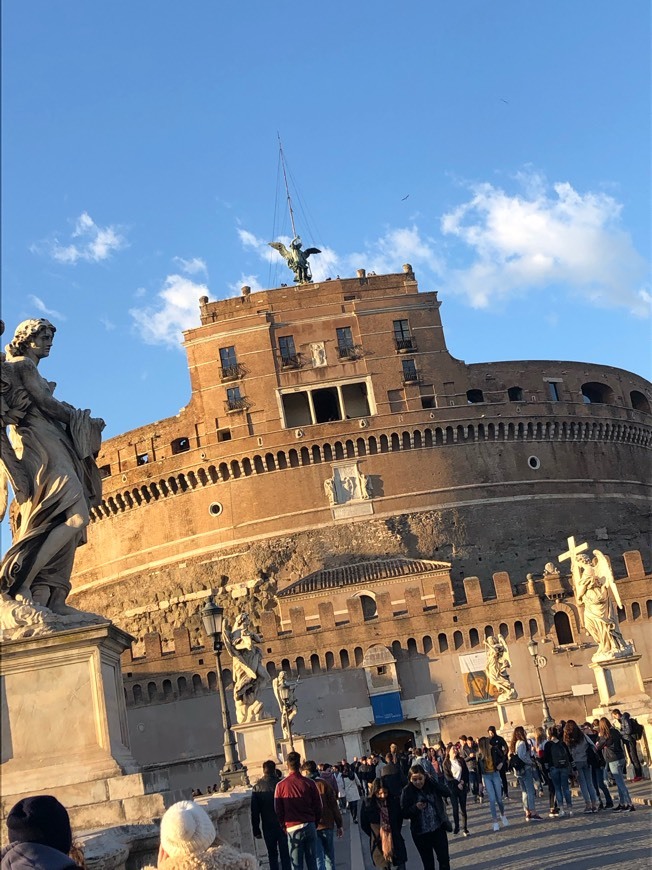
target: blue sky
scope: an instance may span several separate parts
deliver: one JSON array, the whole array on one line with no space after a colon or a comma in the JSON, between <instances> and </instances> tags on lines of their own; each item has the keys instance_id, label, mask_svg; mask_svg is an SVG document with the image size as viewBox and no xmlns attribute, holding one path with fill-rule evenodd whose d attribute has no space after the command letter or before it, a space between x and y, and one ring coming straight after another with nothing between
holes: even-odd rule
<instances>
[{"instance_id":1,"label":"blue sky","mask_svg":"<svg viewBox=\"0 0 652 870\"><path fill-rule=\"evenodd\" d=\"M7 0L2 5L2 267L4 344L20 319L47 315L58 328L54 349L42 372L58 383L58 396L105 417L107 437L176 413L190 397L180 331L198 323L198 298L232 296L244 282L258 289L291 279L265 243L290 232L277 193L279 131L295 187L298 228L305 242L325 251L313 260L315 276L354 276L356 268L396 272L409 260L423 290L439 289L449 349L467 362L502 359L575 359L616 365L650 377L650 14L647 0L545 0L451 0L310 4L254 2L79 2L75 0Z\"/></svg>"}]
</instances>

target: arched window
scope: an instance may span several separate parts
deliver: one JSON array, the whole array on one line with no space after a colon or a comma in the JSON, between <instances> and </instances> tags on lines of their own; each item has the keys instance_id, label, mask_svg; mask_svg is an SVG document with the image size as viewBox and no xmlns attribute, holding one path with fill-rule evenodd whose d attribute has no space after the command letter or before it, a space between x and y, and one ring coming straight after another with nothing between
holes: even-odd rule
<instances>
[{"instance_id":1,"label":"arched window","mask_svg":"<svg viewBox=\"0 0 652 870\"><path fill-rule=\"evenodd\" d=\"M173 695L172 684L169 679L164 679L162 685L163 691L163 695L165 700L171 699Z\"/></svg>"},{"instance_id":2,"label":"arched window","mask_svg":"<svg viewBox=\"0 0 652 870\"><path fill-rule=\"evenodd\" d=\"M201 693L203 690L203 686L201 676L198 674L194 674L192 678L193 693Z\"/></svg>"},{"instance_id":3,"label":"arched window","mask_svg":"<svg viewBox=\"0 0 652 870\"><path fill-rule=\"evenodd\" d=\"M366 622L377 617L377 609L376 602L373 597L364 594L359 596L362 605L363 617Z\"/></svg>"},{"instance_id":4,"label":"arched window","mask_svg":"<svg viewBox=\"0 0 652 870\"><path fill-rule=\"evenodd\" d=\"M378 451L377 446L377 442L375 436L370 436L369 441L369 455L375 455Z\"/></svg>"},{"instance_id":5,"label":"arched window","mask_svg":"<svg viewBox=\"0 0 652 870\"><path fill-rule=\"evenodd\" d=\"M514 631L515 639L519 639L523 637L524 633L523 625L520 620L515 622L514 627Z\"/></svg>"},{"instance_id":6,"label":"arched window","mask_svg":"<svg viewBox=\"0 0 652 870\"><path fill-rule=\"evenodd\" d=\"M223 670L222 675L223 683L226 688L231 688L233 684L232 671L228 668Z\"/></svg>"},{"instance_id":7,"label":"arched window","mask_svg":"<svg viewBox=\"0 0 652 870\"><path fill-rule=\"evenodd\" d=\"M641 618L641 608L639 602L633 602L631 607L632 613L632 620L635 621Z\"/></svg>"},{"instance_id":8,"label":"arched window","mask_svg":"<svg viewBox=\"0 0 652 870\"><path fill-rule=\"evenodd\" d=\"M142 703L143 698L142 689L140 684L134 684L132 689L133 695L134 703L139 704L137 703Z\"/></svg>"},{"instance_id":9,"label":"arched window","mask_svg":"<svg viewBox=\"0 0 652 870\"><path fill-rule=\"evenodd\" d=\"M620 623L628 621L627 620L627 615L626 611L624 607L620 608L619 607L617 611L618 615L618 619Z\"/></svg>"},{"instance_id":10,"label":"arched window","mask_svg":"<svg viewBox=\"0 0 652 870\"><path fill-rule=\"evenodd\" d=\"M265 473L265 468L262 457L259 454L254 457L254 467L257 474Z\"/></svg>"},{"instance_id":11,"label":"arched window","mask_svg":"<svg viewBox=\"0 0 652 870\"><path fill-rule=\"evenodd\" d=\"M477 647L479 644L479 634L477 628L471 628L469 633L469 637L470 643L471 648Z\"/></svg>"},{"instance_id":12,"label":"arched window","mask_svg":"<svg viewBox=\"0 0 652 870\"><path fill-rule=\"evenodd\" d=\"M180 696L187 692L187 681L185 677L182 676L177 679L177 691Z\"/></svg>"},{"instance_id":13,"label":"arched window","mask_svg":"<svg viewBox=\"0 0 652 870\"><path fill-rule=\"evenodd\" d=\"M399 660L398 659L402 657L402 649L400 641L396 640L392 642L392 653L395 659Z\"/></svg>"},{"instance_id":14,"label":"arched window","mask_svg":"<svg viewBox=\"0 0 652 870\"><path fill-rule=\"evenodd\" d=\"M285 658L281 661L281 670L283 670L287 672L291 672L291 668L289 659Z\"/></svg>"},{"instance_id":15,"label":"arched window","mask_svg":"<svg viewBox=\"0 0 652 870\"><path fill-rule=\"evenodd\" d=\"M275 662L271 661L267 663L266 668L267 672L272 680L276 675L276 667ZM210 679L210 673L209 676Z\"/></svg>"},{"instance_id":16,"label":"arched window","mask_svg":"<svg viewBox=\"0 0 652 870\"><path fill-rule=\"evenodd\" d=\"M321 673L321 667L319 657L316 653L311 655L310 660L311 670L313 674Z\"/></svg>"},{"instance_id":17,"label":"arched window","mask_svg":"<svg viewBox=\"0 0 652 870\"><path fill-rule=\"evenodd\" d=\"M348 668L350 664L348 651L345 648L340 651L340 665L342 669Z\"/></svg>"},{"instance_id":18,"label":"arched window","mask_svg":"<svg viewBox=\"0 0 652 870\"><path fill-rule=\"evenodd\" d=\"M407 648L408 656L411 657L416 656L418 651L416 641L414 638L409 638L407 641Z\"/></svg>"},{"instance_id":19,"label":"arched window","mask_svg":"<svg viewBox=\"0 0 652 870\"><path fill-rule=\"evenodd\" d=\"M630 399L632 406L632 408L638 411L649 414L651 413L651 408L649 400L642 392L634 390L630 392Z\"/></svg>"},{"instance_id":20,"label":"arched window","mask_svg":"<svg viewBox=\"0 0 652 870\"><path fill-rule=\"evenodd\" d=\"M448 641L446 633L439 633L438 638L438 642L439 652L442 653L446 652L448 649Z\"/></svg>"},{"instance_id":21,"label":"arched window","mask_svg":"<svg viewBox=\"0 0 652 870\"><path fill-rule=\"evenodd\" d=\"M509 628L507 624L505 623L501 623L499 627L499 633L502 637L507 638L509 637Z\"/></svg>"},{"instance_id":22,"label":"arched window","mask_svg":"<svg viewBox=\"0 0 652 870\"><path fill-rule=\"evenodd\" d=\"M325 462L329 462L333 460L333 455L332 448L330 444L327 443L323 445L323 454Z\"/></svg>"},{"instance_id":23,"label":"arched window","mask_svg":"<svg viewBox=\"0 0 652 870\"><path fill-rule=\"evenodd\" d=\"M312 450L312 460L313 464L318 464L322 462L320 449L318 445L313 445Z\"/></svg>"},{"instance_id":24,"label":"arched window","mask_svg":"<svg viewBox=\"0 0 652 870\"><path fill-rule=\"evenodd\" d=\"M271 453L267 453L265 456L265 463L268 471L274 471L276 467L275 462L274 455Z\"/></svg>"},{"instance_id":25,"label":"arched window","mask_svg":"<svg viewBox=\"0 0 652 870\"><path fill-rule=\"evenodd\" d=\"M646 612L647 618L652 618L652 599L648 599L646 602Z\"/></svg>"},{"instance_id":26,"label":"arched window","mask_svg":"<svg viewBox=\"0 0 652 870\"><path fill-rule=\"evenodd\" d=\"M334 657L333 652L327 651L325 657L325 662L326 670L329 671L334 668Z\"/></svg>"},{"instance_id":27,"label":"arched window","mask_svg":"<svg viewBox=\"0 0 652 870\"><path fill-rule=\"evenodd\" d=\"M533 638L537 635L539 630L537 620L532 617L529 621L529 633L531 638Z\"/></svg>"},{"instance_id":28,"label":"arched window","mask_svg":"<svg viewBox=\"0 0 652 870\"><path fill-rule=\"evenodd\" d=\"M483 391L478 389L471 389L466 392L467 402L468 404L483 403L484 401Z\"/></svg>"},{"instance_id":29,"label":"arched window","mask_svg":"<svg viewBox=\"0 0 652 870\"><path fill-rule=\"evenodd\" d=\"M364 656L363 657L363 652L361 647L355 647L354 652L354 656L355 666L359 666L362 664Z\"/></svg>"},{"instance_id":30,"label":"arched window","mask_svg":"<svg viewBox=\"0 0 652 870\"><path fill-rule=\"evenodd\" d=\"M566 612L562 611L557 611L554 615L554 624L559 646L560 645L572 644L574 641L569 618Z\"/></svg>"},{"instance_id":31,"label":"arched window","mask_svg":"<svg viewBox=\"0 0 652 870\"><path fill-rule=\"evenodd\" d=\"M612 389L607 384L598 382L587 382L581 386L582 399L585 404L613 404L614 398L614 394Z\"/></svg>"},{"instance_id":32,"label":"arched window","mask_svg":"<svg viewBox=\"0 0 652 870\"><path fill-rule=\"evenodd\" d=\"M290 467L294 468L299 467L299 460L297 451L293 447L289 452L289 457Z\"/></svg>"},{"instance_id":33,"label":"arched window","mask_svg":"<svg viewBox=\"0 0 652 870\"><path fill-rule=\"evenodd\" d=\"M217 690L217 679L216 672L210 670L207 675L207 679L208 687L209 691L213 692ZM271 673L270 676L274 676Z\"/></svg>"},{"instance_id":34,"label":"arched window","mask_svg":"<svg viewBox=\"0 0 652 870\"><path fill-rule=\"evenodd\" d=\"M296 671L299 676L305 676L306 670L305 661L303 657L298 657L296 660Z\"/></svg>"},{"instance_id":35,"label":"arched window","mask_svg":"<svg viewBox=\"0 0 652 870\"><path fill-rule=\"evenodd\" d=\"M429 654L433 649L433 644L431 636L424 636L422 640L423 646L423 650L425 654Z\"/></svg>"},{"instance_id":36,"label":"arched window","mask_svg":"<svg viewBox=\"0 0 652 870\"><path fill-rule=\"evenodd\" d=\"M508 388L508 397L509 401L517 402L523 401L523 392L522 388L518 386Z\"/></svg>"},{"instance_id":37,"label":"arched window","mask_svg":"<svg viewBox=\"0 0 652 870\"><path fill-rule=\"evenodd\" d=\"M250 459L246 456L242 461L242 468L245 476L251 476L252 472L252 467Z\"/></svg>"},{"instance_id":38,"label":"arched window","mask_svg":"<svg viewBox=\"0 0 652 870\"><path fill-rule=\"evenodd\" d=\"M485 638L487 638L493 635L494 633L493 627L490 625L486 625L484 629L484 634Z\"/></svg>"},{"instance_id":39,"label":"arched window","mask_svg":"<svg viewBox=\"0 0 652 870\"><path fill-rule=\"evenodd\" d=\"M454 646L456 650L461 648L463 645L463 637L461 631L455 631L453 636Z\"/></svg>"},{"instance_id":40,"label":"arched window","mask_svg":"<svg viewBox=\"0 0 652 870\"><path fill-rule=\"evenodd\" d=\"M148 691L148 696L150 702L156 700L158 692L156 683L152 681L148 683L147 689Z\"/></svg>"}]
</instances>

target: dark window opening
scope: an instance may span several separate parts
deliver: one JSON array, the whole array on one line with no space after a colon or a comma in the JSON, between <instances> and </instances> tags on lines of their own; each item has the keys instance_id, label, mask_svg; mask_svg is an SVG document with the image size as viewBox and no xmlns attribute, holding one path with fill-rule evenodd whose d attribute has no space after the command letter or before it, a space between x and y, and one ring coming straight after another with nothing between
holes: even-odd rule
<instances>
[{"instance_id":1,"label":"dark window opening","mask_svg":"<svg viewBox=\"0 0 652 870\"><path fill-rule=\"evenodd\" d=\"M560 392L560 382L548 381L547 384L548 389L549 399L553 401L560 401L561 397Z\"/></svg>"},{"instance_id":2,"label":"dark window opening","mask_svg":"<svg viewBox=\"0 0 652 870\"><path fill-rule=\"evenodd\" d=\"M478 389L471 389L466 392L467 402L468 404L483 403L484 399L483 391Z\"/></svg>"},{"instance_id":3,"label":"dark window opening","mask_svg":"<svg viewBox=\"0 0 652 870\"><path fill-rule=\"evenodd\" d=\"M234 346L230 346L219 349L221 369L221 376L223 380L236 379L241 376L241 370L237 360L236 352Z\"/></svg>"},{"instance_id":4,"label":"dark window opening","mask_svg":"<svg viewBox=\"0 0 652 870\"><path fill-rule=\"evenodd\" d=\"M101 477L106 478L111 476L111 468L109 464L102 466L98 468Z\"/></svg>"},{"instance_id":5,"label":"dark window opening","mask_svg":"<svg viewBox=\"0 0 652 870\"><path fill-rule=\"evenodd\" d=\"M630 391L630 399L632 406L632 408L638 411L649 414L651 413L651 407L648 399L641 391Z\"/></svg>"},{"instance_id":6,"label":"dark window opening","mask_svg":"<svg viewBox=\"0 0 652 870\"><path fill-rule=\"evenodd\" d=\"M282 394L282 401L286 425L289 427L297 427L311 424L311 418L309 402L307 393L303 392Z\"/></svg>"},{"instance_id":7,"label":"dark window opening","mask_svg":"<svg viewBox=\"0 0 652 870\"><path fill-rule=\"evenodd\" d=\"M563 611L559 611L554 614L554 624L559 645L572 644L574 641L569 618L567 614Z\"/></svg>"},{"instance_id":8,"label":"dark window opening","mask_svg":"<svg viewBox=\"0 0 652 870\"><path fill-rule=\"evenodd\" d=\"M614 394L612 389L607 385L603 383L593 382L582 384L581 391L582 397L584 404L614 404Z\"/></svg>"},{"instance_id":9,"label":"dark window opening","mask_svg":"<svg viewBox=\"0 0 652 870\"><path fill-rule=\"evenodd\" d=\"M445 633L440 633L438 636L438 644L440 653L446 652L448 649L448 641L447 637Z\"/></svg>"},{"instance_id":10,"label":"dark window opening","mask_svg":"<svg viewBox=\"0 0 652 870\"><path fill-rule=\"evenodd\" d=\"M407 384L412 383L416 383L418 380L418 375L415 361L412 359L403 359L402 364L403 382Z\"/></svg>"},{"instance_id":11,"label":"dark window opening","mask_svg":"<svg viewBox=\"0 0 652 870\"><path fill-rule=\"evenodd\" d=\"M220 442L229 441L233 438L230 429L222 429L217 431L217 441Z\"/></svg>"},{"instance_id":12,"label":"dark window opening","mask_svg":"<svg viewBox=\"0 0 652 870\"><path fill-rule=\"evenodd\" d=\"M345 358L349 358L353 356L355 350L353 340L352 331L350 327L342 327L336 329L338 352L338 356L340 359Z\"/></svg>"},{"instance_id":13,"label":"dark window opening","mask_svg":"<svg viewBox=\"0 0 652 870\"><path fill-rule=\"evenodd\" d=\"M246 398L241 395L240 387L232 387L227 389L227 397L226 406L228 411L237 411L246 409L248 406L246 400Z\"/></svg>"},{"instance_id":14,"label":"dark window opening","mask_svg":"<svg viewBox=\"0 0 652 870\"><path fill-rule=\"evenodd\" d=\"M410 332L409 321L406 319L402 319L393 321L394 340L397 351L402 352L413 350L415 349L415 344Z\"/></svg>"},{"instance_id":15,"label":"dark window opening","mask_svg":"<svg viewBox=\"0 0 652 870\"><path fill-rule=\"evenodd\" d=\"M435 396L427 396L421 395L421 401L422 409L433 409L436 407L435 400Z\"/></svg>"},{"instance_id":16,"label":"dark window opening","mask_svg":"<svg viewBox=\"0 0 652 870\"><path fill-rule=\"evenodd\" d=\"M341 390L342 399L344 404L344 414L346 418L358 418L370 415L370 410L367 391L367 384L363 382L360 383L348 384L342 385Z\"/></svg>"},{"instance_id":17,"label":"dark window opening","mask_svg":"<svg viewBox=\"0 0 652 870\"><path fill-rule=\"evenodd\" d=\"M189 439L185 437L180 437L182 438L175 439L171 444L172 455L177 454L191 450L190 449L190 443Z\"/></svg>"},{"instance_id":18,"label":"dark window opening","mask_svg":"<svg viewBox=\"0 0 652 870\"><path fill-rule=\"evenodd\" d=\"M140 453L142 454L137 454L136 459L137 465L140 466L149 463L149 453Z\"/></svg>"},{"instance_id":19,"label":"dark window opening","mask_svg":"<svg viewBox=\"0 0 652 870\"><path fill-rule=\"evenodd\" d=\"M294 340L293 336L283 336L279 338L279 352L281 360L281 365L284 367L298 367L300 363L299 358L296 352Z\"/></svg>"},{"instance_id":20,"label":"dark window opening","mask_svg":"<svg viewBox=\"0 0 652 870\"><path fill-rule=\"evenodd\" d=\"M317 423L324 423L333 421L337 421L342 419L339 403L338 393L336 388L324 388L312 392L313 404Z\"/></svg>"},{"instance_id":21,"label":"dark window opening","mask_svg":"<svg viewBox=\"0 0 652 870\"><path fill-rule=\"evenodd\" d=\"M523 392L522 388L517 386L508 388L508 395L509 401L523 401Z\"/></svg>"},{"instance_id":22,"label":"dark window opening","mask_svg":"<svg viewBox=\"0 0 652 870\"><path fill-rule=\"evenodd\" d=\"M364 620L368 621L375 618L377 615L377 610L376 601L371 596L365 595L361 595L360 598L362 606L363 616Z\"/></svg>"}]
</instances>

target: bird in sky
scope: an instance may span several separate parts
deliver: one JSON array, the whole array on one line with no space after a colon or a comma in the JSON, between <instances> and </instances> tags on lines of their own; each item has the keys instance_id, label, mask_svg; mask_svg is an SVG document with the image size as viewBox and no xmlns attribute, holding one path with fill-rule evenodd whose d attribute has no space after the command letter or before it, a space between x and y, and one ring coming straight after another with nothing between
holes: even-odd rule
<instances>
[{"instance_id":1,"label":"bird in sky","mask_svg":"<svg viewBox=\"0 0 652 870\"><path fill-rule=\"evenodd\" d=\"M409 194L405 196L404 196L401 201L405 201L410 196Z\"/></svg>"}]
</instances>

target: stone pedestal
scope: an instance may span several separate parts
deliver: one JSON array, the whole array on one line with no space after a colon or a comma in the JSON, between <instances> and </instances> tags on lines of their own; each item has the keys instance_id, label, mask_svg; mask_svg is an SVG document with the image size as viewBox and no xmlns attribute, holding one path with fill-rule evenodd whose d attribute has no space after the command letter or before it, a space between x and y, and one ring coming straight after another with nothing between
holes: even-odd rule
<instances>
[{"instance_id":1,"label":"stone pedestal","mask_svg":"<svg viewBox=\"0 0 652 870\"><path fill-rule=\"evenodd\" d=\"M524 727L527 731L532 730L532 726L527 722L522 701L516 700L502 702L497 702L496 705L499 721L498 733L509 742L514 729L518 726Z\"/></svg>"},{"instance_id":2,"label":"stone pedestal","mask_svg":"<svg viewBox=\"0 0 652 870\"><path fill-rule=\"evenodd\" d=\"M252 784L262 776L262 765L265 760L273 760L278 763L277 741L274 734L275 718L270 718L255 722L233 725L232 730L236 737L239 757L240 761L246 766L249 779Z\"/></svg>"},{"instance_id":3,"label":"stone pedestal","mask_svg":"<svg viewBox=\"0 0 652 870\"><path fill-rule=\"evenodd\" d=\"M47 792L57 797L69 810L74 829L100 828L160 816L167 806L186 794L169 790L167 772L142 773L130 752L120 655L131 643L132 637L107 622L36 637L2 642L0 649L0 675L2 750L0 773L2 788L2 819L17 800L30 794Z\"/></svg>"},{"instance_id":4,"label":"stone pedestal","mask_svg":"<svg viewBox=\"0 0 652 870\"><path fill-rule=\"evenodd\" d=\"M302 735L293 735L293 741L294 751L298 752L303 760L305 760L307 756L306 752L305 739ZM280 756L283 762L287 759L287 755L292 750L289 739L283 738L277 742L280 748Z\"/></svg>"}]
</instances>

